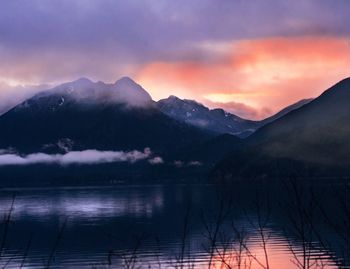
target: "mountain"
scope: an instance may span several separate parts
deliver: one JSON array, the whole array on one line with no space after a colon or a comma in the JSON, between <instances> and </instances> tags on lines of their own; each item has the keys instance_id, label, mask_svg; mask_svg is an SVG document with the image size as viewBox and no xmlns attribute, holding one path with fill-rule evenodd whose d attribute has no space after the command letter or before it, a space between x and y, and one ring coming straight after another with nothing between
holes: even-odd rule
<instances>
[{"instance_id":1,"label":"mountain","mask_svg":"<svg viewBox=\"0 0 350 269\"><path fill-rule=\"evenodd\" d=\"M24 86L12 86L7 84L3 82L0 82L0 115L4 114L6 112L15 106L19 104L25 100L30 97L36 92L38 92L43 89L48 88L48 85L40 85L34 86L30 85Z\"/></svg>"},{"instance_id":2,"label":"mountain","mask_svg":"<svg viewBox=\"0 0 350 269\"><path fill-rule=\"evenodd\" d=\"M229 134L237 136L241 138L246 138L263 126L274 121L290 112L303 106L311 101L313 99L305 99L300 101L285 108L276 114L270 117L260 121L254 121L241 118L224 110L219 108L215 109L211 109L193 100L181 99L175 96L172 96L158 101L157 105L160 110L167 115L177 120L217 134Z\"/></svg>"},{"instance_id":3,"label":"mountain","mask_svg":"<svg viewBox=\"0 0 350 269\"><path fill-rule=\"evenodd\" d=\"M179 121L195 126L204 130L208 130L220 134L224 134L226 133L238 136L243 138L248 136L261 126L261 123L254 121L243 119L237 116L227 112L222 109L210 109L195 101L185 99L183 100L171 95L169 98L158 101L157 105L160 110L167 115Z\"/></svg>"},{"instance_id":4,"label":"mountain","mask_svg":"<svg viewBox=\"0 0 350 269\"><path fill-rule=\"evenodd\" d=\"M293 104L288 106L277 113L276 114L261 121L261 125L263 126L276 120L284 116L290 112L294 110L298 109L303 106L309 103L314 99L311 98L309 99L303 99Z\"/></svg>"},{"instance_id":5,"label":"mountain","mask_svg":"<svg viewBox=\"0 0 350 269\"><path fill-rule=\"evenodd\" d=\"M169 117L159 110L156 104L145 90L129 78L123 78L112 84L106 84L102 82L93 82L85 78L82 78L39 93L16 106L0 117L0 186L44 185L81 184L109 184L116 181L123 181L161 179L194 177L203 174L204 169L201 163L194 159L181 159L189 148L198 146L213 138L214 134L175 120Z\"/></svg>"},{"instance_id":6,"label":"mountain","mask_svg":"<svg viewBox=\"0 0 350 269\"><path fill-rule=\"evenodd\" d=\"M199 144L189 147L183 154L179 159L187 161L196 160L201 162L201 163L209 168L213 168L217 162L221 160L228 155L234 150L241 149L244 140L239 138L236 136L228 134L223 134L207 140Z\"/></svg>"},{"instance_id":7,"label":"mountain","mask_svg":"<svg viewBox=\"0 0 350 269\"><path fill-rule=\"evenodd\" d=\"M36 180L48 183L48 179L59 182L63 179L69 182L85 182L89 179L93 181L102 178L108 181L123 178L176 178L202 177L222 159L227 157L232 151L242 151L248 139L243 140L231 134L237 134L244 137L261 127L262 123L242 119L221 109L209 109L195 101L179 99L173 96L155 103L145 89L129 78L125 77L113 83L93 82L86 78L63 84L37 94L14 107L0 117L0 178L14 179L19 177L24 182ZM27 163L29 157L31 165L17 165L15 170L11 165L1 165L5 163ZM73 160L80 165L60 165L57 161L63 159L63 164ZM108 162L109 158L131 160L124 162ZM139 156L142 161L136 163L132 161ZM95 162L96 155L103 162Z\"/></svg>"},{"instance_id":8,"label":"mountain","mask_svg":"<svg viewBox=\"0 0 350 269\"><path fill-rule=\"evenodd\" d=\"M13 148L22 153L44 152L55 153L64 151L67 147L71 150L95 149L100 150L142 150L147 147L155 151L167 154L173 150L198 143L212 136L198 129L170 118L157 109L149 94L140 86L129 78L123 78L112 84L106 84L102 82L93 82L85 78L76 81L60 85L54 88L40 93L18 105L0 117L0 149Z\"/></svg>"},{"instance_id":9,"label":"mountain","mask_svg":"<svg viewBox=\"0 0 350 269\"><path fill-rule=\"evenodd\" d=\"M263 127L246 140L245 149L237 151L218 165L213 174L214 177L226 178L249 177L277 177L292 176L299 177L350 176L350 159L349 155L350 149L350 78L341 81L307 104L291 112L271 123Z\"/></svg>"}]
</instances>

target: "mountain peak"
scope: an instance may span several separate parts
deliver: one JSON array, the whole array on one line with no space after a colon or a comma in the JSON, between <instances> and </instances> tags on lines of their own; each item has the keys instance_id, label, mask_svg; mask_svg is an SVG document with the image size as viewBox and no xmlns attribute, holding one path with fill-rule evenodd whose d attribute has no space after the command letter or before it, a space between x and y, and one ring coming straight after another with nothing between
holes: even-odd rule
<instances>
[{"instance_id":1,"label":"mountain peak","mask_svg":"<svg viewBox=\"0 0 350 269\"><path fill-rule=\"evenodd\" d=\"M160 102L174 102L184 104L196 106L206 107L204 105L200 103L195 100L189 99L182 99L176 96L172 95L171 94L168 98L160 100Z\"/></svg>"},{"instance_id":2,"label":"mountain peak","mask_svg":"<svg viewBox=\"0 0 350 269\"><path fill-rule=\"evenodd\" d=\"M344 79L339 82L340 83L345 82L350 83L350 77L348 77Z\"/></svg>"},{"instance_id":3,"label":"mountain peak","mask_svg":"<svg viewBox=\"0 0 350 269\"><path fill-rule=\"evenodd\" d=\"M115 82L115 84L125 84L134 85L138 85L133 79L127 76L123 76L125 77L122 77Z\"/></svg>"},{"instance_id":4,"label":"mountain peak","mask_svg":"<svg viewBox=\"0 0 350 269\"><path fill-rule=\"evenodd\" d=\"M94 82L87 78L83 77L76 80L59 85L53 88L39 93L32 98L37 101L43 97L52 97L55 101L58 97L58 106L62 107L61 100L64 99L66 105L68 100L78 104L93 104L97 105L102 104L104 105L109 104L121 104L131 108L136 107L148 107L152 102L151 96L139 85L129 78L125 77L117 81L113 84L107 84L103 82Z\"/></svg>"},{"instance_id":5,"label":"mountain peak","mask_svg":"<svg viewBox=\"0 0 350 269\"><path fill-rule=\"evenodd\" d=\"M181 100L181 99L174 95L170 95L167 99L172 100Z\"/></svg>"},{"instance_id":6,"label":"mountain peak","mask_svg":"<svg viewBox=\"0 0 350 269\"><path fill-rule=\"evenodd\" d=\"M326 91L324 92L326 93L332 91L334 91L338 89L342 89L346 88L350 90L350 77L349 77L347 78L346 78L342 80L337 83L332 87Z\"/></svg>"},{"instance_id":7,"label":"mountain peak","mask_svg":"<svg viewBox=\"0 0 350 269\"><path fill-rule=\"evenodd\" d=\"M144 89L142 87L129 77L122 77L122 78L116 81L112 87L113 93L114 96L118 99L134 107L144 107L149 105L152 101L152 99L148 92Z\"/></svg>"},{"instance_id":8,"label":"mountain peak","mask_svg":"<svg viewBox=\"0 0 350 269\"><path fill-rule=\"evenodd\" d=\"M89 79L85 77L82 77L78 79L71 82L71 84L84 86L87 85L93 84L93 82Z\"/></svg>"},{"instance_id":9,"label":"mountain peak","mask_svg":"<svg viewBox=\"0 0 350 269\"><path fill-rule=\"evenodd\" d=\"M169 97L158 101L157 104L158 108L164 113L175 120L204 129L211 132L221 134L227 133L237 135L241 137L245 137L254 131L259 127L260 123L242 119L232 114L226 112L222 109L215 109L211 110L204 105L194 100L186 99L181 99L171 94Z\"/></svg>"}]
</instances>

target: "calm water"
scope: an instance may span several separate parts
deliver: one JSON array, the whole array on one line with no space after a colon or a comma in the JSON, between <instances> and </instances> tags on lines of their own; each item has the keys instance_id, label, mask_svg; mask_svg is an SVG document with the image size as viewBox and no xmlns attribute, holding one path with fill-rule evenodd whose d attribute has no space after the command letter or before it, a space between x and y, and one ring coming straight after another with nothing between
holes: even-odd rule
<instances>
[{"instance_id":1,"label":"calm water","mask_svg":"<svg viewBox=\"0 0 350 269\"><path fill-rule=\"evenodd\" d=\"M335 232L320 220L317 224L318 230L326 238L324 242L315 235L310 236L306 244L299 238L295 228L288 218L294 218L289 207L281 202L280 198L286 196L273 193L271 197L279 197L269 201L268 207L250 188L235 189L224 194L213 185L173 186L146 186L140 185L97 188L22 189L1 190L0 195L0 210L2 215L7 213L11 206L12 196L16 192L13 212L6 236L5 249L2 253L0 263L8 268L109 268L175 268L181 263L185 269L191 262L198 268L207 268L212 255L211 268L238 268L238 257L241 257L241 268L263 268L266 264L262 235L265 239L270 268L279 269L299 268L294 264L303 261L303 246L309 246L308 255L312 268L336 268L333 261L341 258L335 245L340 241ZM216 237L215 249L211 252L210 248L215 227L220 227ZM315 267L323 262L324 267ZM259 231L259 222L262 227ZM325 246L326 241L331 243ZM242 254L238 255L240 248Z\"/></svg>"}]
</instances>

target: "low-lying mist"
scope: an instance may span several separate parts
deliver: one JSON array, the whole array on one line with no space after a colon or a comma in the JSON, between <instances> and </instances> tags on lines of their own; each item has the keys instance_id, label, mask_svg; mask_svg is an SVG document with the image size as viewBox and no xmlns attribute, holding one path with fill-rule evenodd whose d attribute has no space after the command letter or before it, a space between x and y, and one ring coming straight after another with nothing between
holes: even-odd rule
<instances>
[{"instance_id":1,"label":"low-lying mist","mask_svg":"<svg viewBox=\"0 0 350 269\"><path fill-rule=\"evenodd\" d=\"M4 150L0 150L0 166L19 165L46 164L58 164L63 166L67 165L78 164L86 164L84 165L118 162L123 162L134 163L143 160L148 160L152 165L154 158L161 158L159 157L152 157L152 153L149 148L145 148L144 151L132 150L134 151L102 151L91 149L80 151L71 151L64 154L58 154L34 153L27 155L22 155L9 151Z\"/></svg>"}]
</instances>

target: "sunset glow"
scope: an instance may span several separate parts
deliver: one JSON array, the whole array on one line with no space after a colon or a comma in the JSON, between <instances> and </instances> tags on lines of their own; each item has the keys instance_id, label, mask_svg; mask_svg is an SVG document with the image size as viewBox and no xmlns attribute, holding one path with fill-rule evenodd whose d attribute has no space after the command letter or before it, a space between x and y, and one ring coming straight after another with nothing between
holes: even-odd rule
<instances>
[{"instance_id":1,"label":"sunset glow","mask_svg":"<svg viewBox=\"0 0 350 269\"><path fill-rule=\"evenodd\" d=\"M350 76L350 40L348 2L341 0L332 1L312 0L299 3L290 1L284 2L272 0L262 1L223 1L219 3L210 0L198 1L165 1L161 3L154 1L132 1L127 3L111 1L82 0L72 1L54 1L48 6L39 1L16 4L17 0L4 3L0 11L0 82L7 82L10 86L30 84L58 84L84 77L97 81L113 83L122 76L129 76L139 83L157 100L173 95L183 98L194 99L211 107L222 107L243 117L255 119L264 118L301 99L315 97L340 80ZM19 90L1 89L7 95Z\"/></svg>"},{"instance_id":2,"label":"sunset glow","mask_svg":"<svg viewBox=\"0 0 350 269\"><path fill-rule=\"evenodd\" d=\"M0 0L0 215L0 268L141 269L189 268L196 269L339 269L350 267L350 0L45 0Z\"/></svg>"},{"instance_id":3,"label":"sunset glow","mask_svg":"<svg viewBox=\"0 0 350 269\"><path fill-rule=\"evenodd\" d=\"M316 97L326 89L348 75L350 68L350 46L349 39L342 38L305 37L303 38L275 38L251 40L245 40L231 43L226 49L225 53L218 53L217 58L209 62L158 62L146 64L137 75L137 79L145 88L149 89L155 99L164 98L170 93L184 97L198 99L212 107L217 103L242 103L256 110L256 118L265 117L300 99ZM235 105L232 105L230 111L235 112Z\"/></svg>"}]
</instances>

